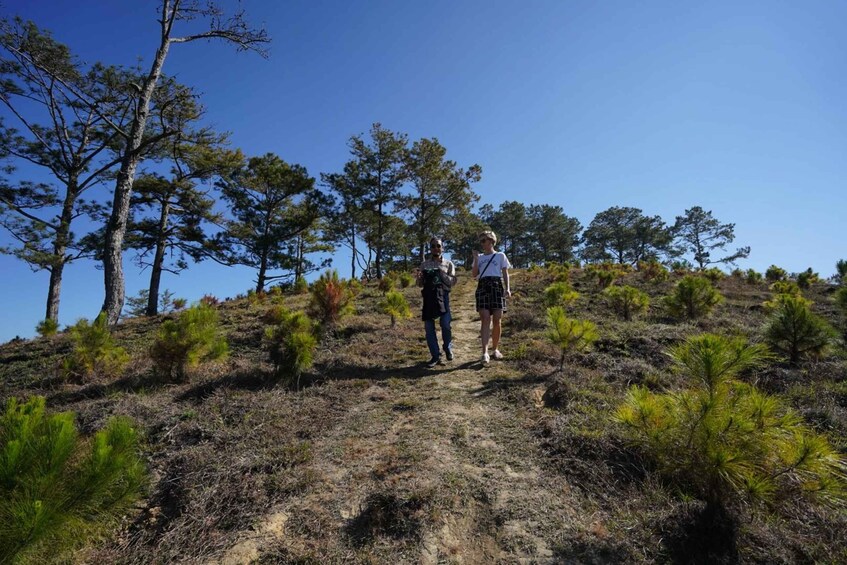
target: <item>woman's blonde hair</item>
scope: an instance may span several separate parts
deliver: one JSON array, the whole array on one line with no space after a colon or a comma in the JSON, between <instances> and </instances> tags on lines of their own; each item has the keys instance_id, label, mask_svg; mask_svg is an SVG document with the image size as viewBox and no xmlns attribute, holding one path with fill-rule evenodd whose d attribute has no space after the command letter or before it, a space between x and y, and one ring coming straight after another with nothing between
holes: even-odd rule
<instances>
[{"instance_id":1,"label":"woman's blonde hair","mask_svg":"<svg viewBox=\"0 0 847 565\"><path fill-rule=\"evenodd\" d=\"M484 231L479 234L478 238L480 239L484 238L492 240L493 243L496 244L497 240L496 234L492 231Z\"/></svg>"}]
</instances>

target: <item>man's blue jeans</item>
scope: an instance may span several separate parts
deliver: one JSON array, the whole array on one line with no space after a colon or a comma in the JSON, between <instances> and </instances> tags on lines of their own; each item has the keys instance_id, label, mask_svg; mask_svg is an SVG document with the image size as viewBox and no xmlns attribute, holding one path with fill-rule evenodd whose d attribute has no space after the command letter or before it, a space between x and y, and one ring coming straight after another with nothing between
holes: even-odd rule
<instances>
[{"instance_id":1,"label":"man's blue jeans","mask_svg":"<svg viewBox=\"0 0 847 565\"><path fill-rule=\"evenodd\" d=\"M444 301L446 312L439 318L442 336L443 348L445 352L451 349L452 336L451 327L451 315L449 301L449 292L444 294ZM440 358L441 354L438 343L435 326L435 319L425 320L425 332L427 344L433 359Z\"/></svg>"}]
</instances>

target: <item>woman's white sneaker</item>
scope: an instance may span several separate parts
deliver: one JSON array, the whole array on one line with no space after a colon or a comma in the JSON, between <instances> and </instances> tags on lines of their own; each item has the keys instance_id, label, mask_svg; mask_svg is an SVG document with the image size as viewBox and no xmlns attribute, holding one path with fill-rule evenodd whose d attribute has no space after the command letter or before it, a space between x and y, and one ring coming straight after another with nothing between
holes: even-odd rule
<instances>
[{"instance_id":1,"label":"woman's white sneaker","mask_svg":"<svg viewBox=\"0 0 847 565\"><path fill-rule=\"evenodd\" d=\"M488 353L487 352L482 354L481 360L483 364L488 364L490 361L490 357Z\"/></svg>"},{"instance_id":2,"label":"woman's white sneaker","mask_svg":"<svg viewBox=\"0 0 847 565\"><path fill-rule=\"evenodd\" d=\"M494 353L493 354L494 359L498 360L502 360L504 356L503 355L498 349L495 349Z\"/></svg>"}]
</instances>

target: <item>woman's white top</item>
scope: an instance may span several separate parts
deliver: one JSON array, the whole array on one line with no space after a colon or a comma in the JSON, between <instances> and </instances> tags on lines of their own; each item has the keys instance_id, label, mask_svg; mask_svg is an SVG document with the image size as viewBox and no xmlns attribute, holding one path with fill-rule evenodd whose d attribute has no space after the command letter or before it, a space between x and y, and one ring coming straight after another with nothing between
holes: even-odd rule
<instances>
[{"instance_id":1,"label":"woman's white top","mask_svg":"<svg viewBox=\"0 0 847 565\"><path fill-rule=\"evenodd\" d=\"M501 277L501 273L503 269L507 269L512 267L504 253L500 252L496 252L492 254L482 254L478 256L478 265L480 276L484 278L491 277Z\"/></svg>"}]
</instances>

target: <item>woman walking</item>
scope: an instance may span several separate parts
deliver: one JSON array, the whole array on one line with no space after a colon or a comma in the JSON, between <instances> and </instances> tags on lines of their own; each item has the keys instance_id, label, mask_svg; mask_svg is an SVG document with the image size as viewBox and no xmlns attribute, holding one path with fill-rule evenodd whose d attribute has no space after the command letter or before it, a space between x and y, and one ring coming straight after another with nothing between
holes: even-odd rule
<instances>
[{"instance_id":1,"label":"woman walking","mask_svg":"<svg viewBox=\"0 0 847 565\"><path fill-rule=\"evenodd\" d=\"M476 309L480 313L481 321L482 363L488 364L492 355L496 359L502 359L503 355L499 350L499 345L501 334L501 318L506 309L506 298L511 297L508 269L512 267L504 253L495 251L496 235L491 230L480 233L479 242L483 249L482 256L475 249L472 270L473 277L478 279L478 284L475 295ZM493 347L493 354L489 356L489 338Z\"/></svg>"}]
</instances>

